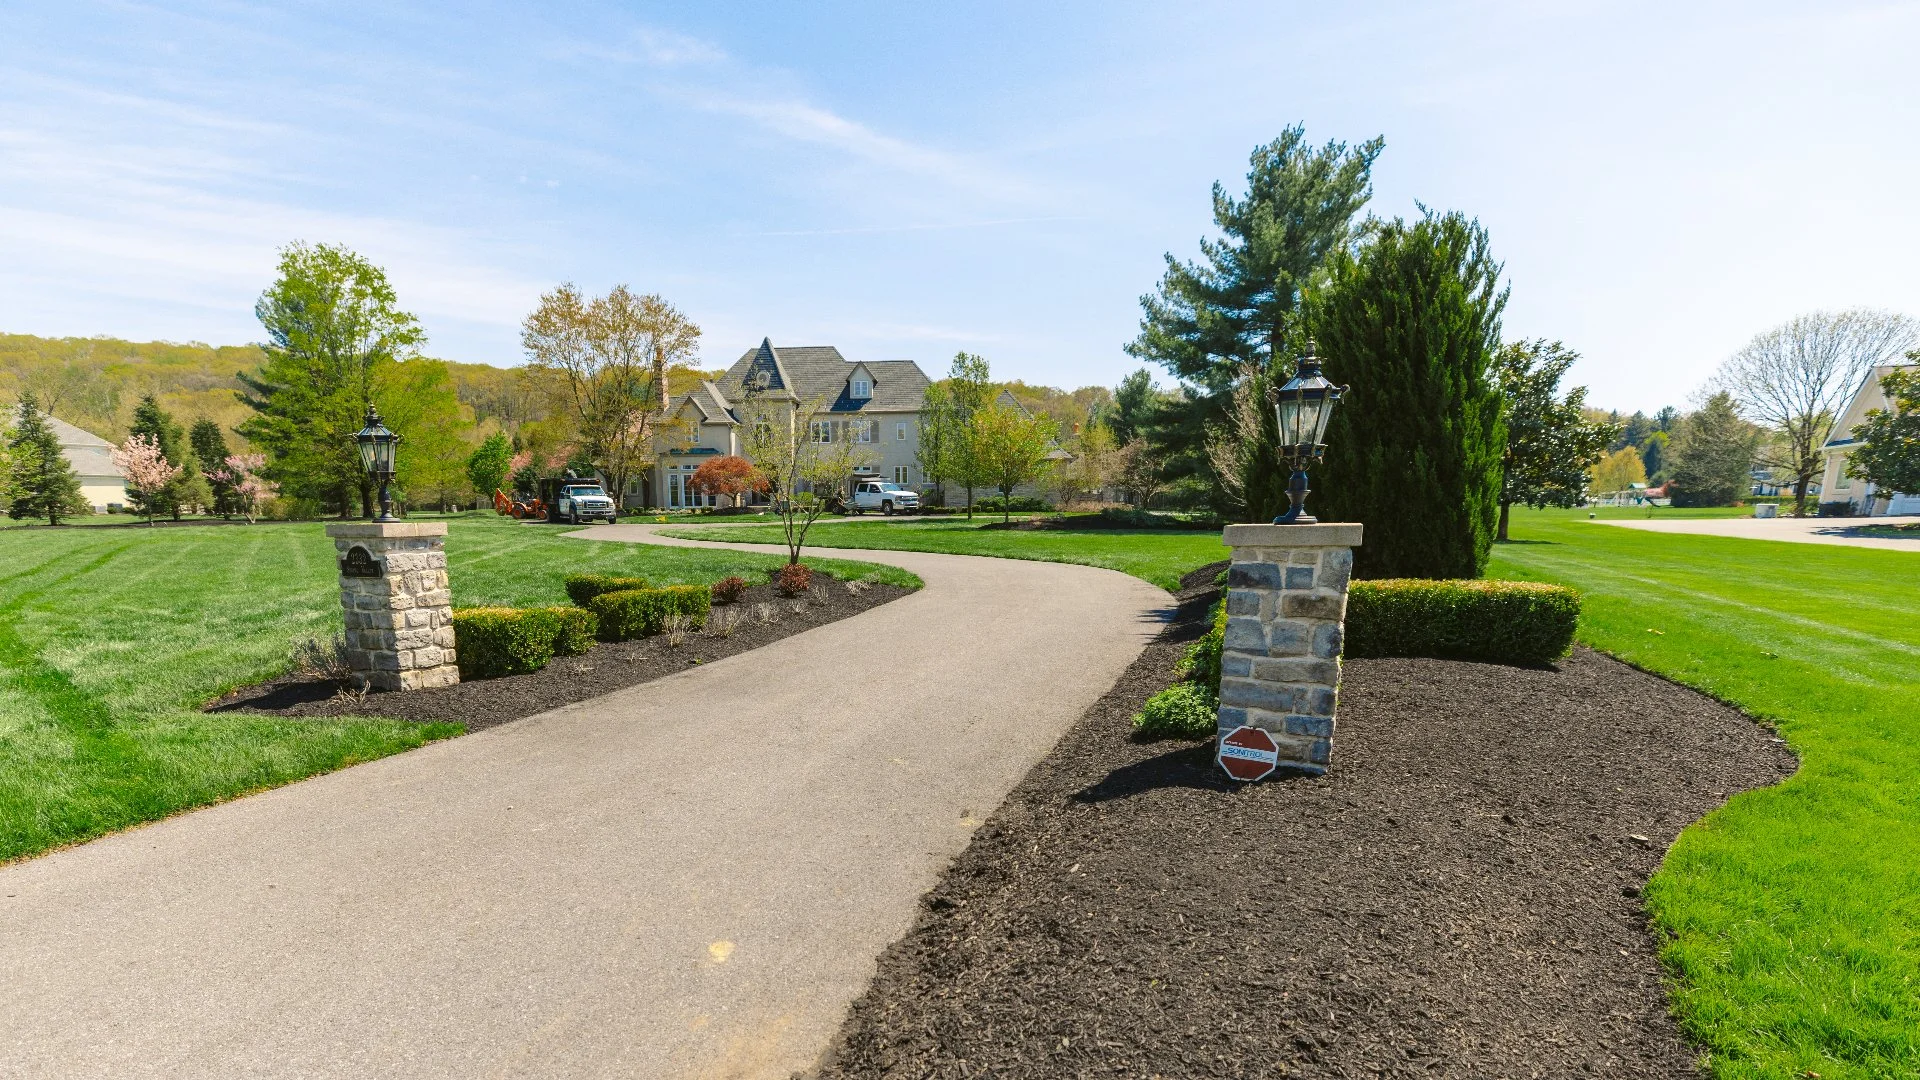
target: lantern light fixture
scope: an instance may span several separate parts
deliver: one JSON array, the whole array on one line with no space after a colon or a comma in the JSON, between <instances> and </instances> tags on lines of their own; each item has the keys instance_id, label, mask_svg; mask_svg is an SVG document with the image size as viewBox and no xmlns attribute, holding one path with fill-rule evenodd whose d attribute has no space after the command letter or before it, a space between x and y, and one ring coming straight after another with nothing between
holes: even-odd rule
<instances>
[{"instance_id":1,"label":"lantern light fixture","mask_svg":"<svg viewBox=\"0 0 1920 1080\"><path fill-rule=\"evenodd\" d=\"M372 520L378 523L389 523L398 520L393 517L389 485L394 476L397 445L401 437L385 427L373 405L368 404L366 425L355 437L363 466L369 478L379 485L379 515Z\"/></svg>"},{"instance_id":2,"label":"lantern light fixture","mask_svg":"<svg viewBox=\"0 0 1920 1080\"><path fill-rule=\"evenodd\" d=\"M1314 341L1309 339L1294 376L1276 392L1274 400L1279 436L1278 454L1293 471L1287 488L1291 506L1273 524L1313 524L1318 520L1305 512L1305 498L1309 492L1307 470L1322 459L1326 448L1324 440L1325 432L1334 409L1350 389L1346 386L1335 386L1323 376Z\"/></svg>"}]
</instances>

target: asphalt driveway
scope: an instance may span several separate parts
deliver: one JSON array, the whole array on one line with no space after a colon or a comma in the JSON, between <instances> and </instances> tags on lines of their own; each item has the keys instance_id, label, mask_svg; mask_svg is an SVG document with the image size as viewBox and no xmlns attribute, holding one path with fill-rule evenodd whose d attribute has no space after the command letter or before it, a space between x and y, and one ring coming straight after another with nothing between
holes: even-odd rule
<instances>
[{"instance_id":1,"label":"asphalt driveway","mask_svg":"<svg viewBox=\"0 0 1920 1080\"><path fill-rule=\"evenodd\" d=\"M0 1077L786 1077L813 1064L871 974L876 953L910 926L916 900L994 806L1134 658L1159 627L1170 597L1135 578L1089 567L935 554L834 551L915 571L927 588L891 604L713 664L529 719L156 823L0 870ZM651 540L651 526L603 526L575 534L599 543Z\"/></svg>"}]
</instances>

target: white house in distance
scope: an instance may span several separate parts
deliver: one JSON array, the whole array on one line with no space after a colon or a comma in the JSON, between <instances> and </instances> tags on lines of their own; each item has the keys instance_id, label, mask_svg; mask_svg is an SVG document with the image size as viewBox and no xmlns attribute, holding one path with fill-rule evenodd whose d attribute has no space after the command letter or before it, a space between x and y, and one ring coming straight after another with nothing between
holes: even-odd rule
<instances>
[{"instance_id":1,"label":"white house in distance","mask_svg":"<svg viewBox=\"0 0 1920 1080\"><path fill-rule=\"evenodd\" d=\"M927 482L917 462L921 414L931 381L913 361L849 361L833 346L775 347L765 338L759 347L749 350L717 381L709 380L668 404L668 414L687 422L689 434L662 452L647 477L632 479L621 496L624 505L681 508L718 505L722 497L695 495L688 486L694 472L708 459L741 452L738 403L749 380L764 380L766 390L796 403L825 398L826 412L812 420L811 438L824 442L847 440L872 445L878 461L867 474L915 488Z\"/></svg>"},{"instance_id":2,"label":"white house in distance","mask_svg":"<svg viewBox=\"0 0 1920 1080\"><path fill-rule=\"evenodd\" d=\"M1867 413L1874 409L1887 409L1890 404L1880 384L1882 378L1900 365L1883 365L1873 369L1860 386L1834 426L1832 435L1824 447L1826 461L1822 488L1827 501L1844 501L1852 504L1854 514L1876 516L1887 515L1920 514L1920 493L1903 493L1875 490L1873 484L1846 476L1846 465L1849 455L1858 442L1853 433L1855 427L1865 422Z\"/></svg>"},{"instance_id":3,"label":"white house in distance","mask_svg":"<svg viewBox=\"0 0 1920 1080\"><path fill-rule=\"evenodd\" d=\"M113 445L106 440L49 415L47 419L64 455L79 476L82 495L96 512L105 512L109 506L124 506L128 500L124 472L112 460Z\"/></svg>"}]
</instances>

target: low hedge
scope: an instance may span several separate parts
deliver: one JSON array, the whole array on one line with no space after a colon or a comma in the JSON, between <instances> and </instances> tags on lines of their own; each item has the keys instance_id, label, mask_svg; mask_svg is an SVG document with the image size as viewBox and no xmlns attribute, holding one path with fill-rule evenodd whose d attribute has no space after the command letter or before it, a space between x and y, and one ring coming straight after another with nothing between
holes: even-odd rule
<instances>
[{"instance_id":1,"label":"low hedge","mask_svg":"<svg viewBox=\"0 0 1920 1080\"><path fill-rule=\"evenodd\" d=\"M1431 657L1517 664L1547 664L1565 657L1571 649L1580 611L1580 594L1565 586L1519 581L1386 579L1354 581L1350 586L1345 631L1346 657Z\"/></svg>"},{"instance_id":2,"label":"low hedge","mask_svg":"<svg viewBox=\"0 0 1920 1080\"><path fill-rule=\"evenodd\" d=\"M594 597L610 592L630 590L643 590L650 587L650 583L642 578L589 573L568 574L563 581L568 598L576 605L585 608Z\"/></svg>"},{"instance_id":3,"label":"low hedge","mask_svg":"<svg viewBox=\"0 0 1920 1080\"><path fill-rule=\"evenodd\" d=\"M708 586L684 585L652 589L633 589L608 592L597 595L589 601L588 608L599 619L599 635L603 640L620 641L659 633L675 615L686 616L692 629L705 627L711 609L712 597Z\"/></svg>"},{"instance_id":4,"label":"low hedge","mask_svg":"<svg viewBox=\"0 0 1920 1080\"><path fill-rule=\"evenodd\" d=\"M593 612L579 607L562 607L544 609L554 613L560 620L561 628L554 641L554 656L570 656L583 654L592 648L598 633L599 619Z\"/></svg>"}]
</instances>

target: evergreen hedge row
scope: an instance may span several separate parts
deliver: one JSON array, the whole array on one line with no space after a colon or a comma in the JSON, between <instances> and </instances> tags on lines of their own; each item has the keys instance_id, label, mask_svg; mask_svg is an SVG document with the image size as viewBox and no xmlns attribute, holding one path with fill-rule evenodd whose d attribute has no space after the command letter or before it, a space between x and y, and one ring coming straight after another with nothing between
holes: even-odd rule
<instances>
[{"instance_id":1,"label":"evergreen hedge row","mask_svg":"<svg viewBox=\"0 0 1920 1080\"><path fill-rule=\"evenodd\" d=\"M619 641L660 633L673 616L686 616L692 629L704 628L710 612L712 599L708 586L684 585L652 589L630 589L602 593L589 600L588 609L598 616L600 637L604 640Z\"/></svg>"},{"instance_id":2,"label":"evergreen hedge row","mask_svg":"<svg viewBox=\"0 0 1920 1080\"><path fill-rule=\"evenodd\" d=\"M1350 587L1345 630L1345 657L1431 657L1532 665L1547 664L1565 657L1570 652L1580 611L1580 596L1573 588L1529 581L1386 579L1353 582Z\"/></svg>"},{"instance_id":3,"label":"evergreen hedge row","mask_svg":"<svg viewBox=\"0 0 1920 1080\"><path fill-rule=\"evenodd\" d=\"M590 573L568 574L564 579L565 590L570 600L576 605L586 608L594 597L610 592L648 589L651 583L641 577L627 577Z\"/></svg>"},{"instance_id":4,"label":"evergreen hedge row","mask_svg":"<svg viewBox=\"0 0 1920 1080\"><path fill-rule=\"evenodd\" d=\"M556 655L577 655L591 647L597 630L598 619L590 610L562 607L530 608L482 607L453 611L457 663L463 680L522 674L542 669Z\"/></svg>"}]
</instances>

